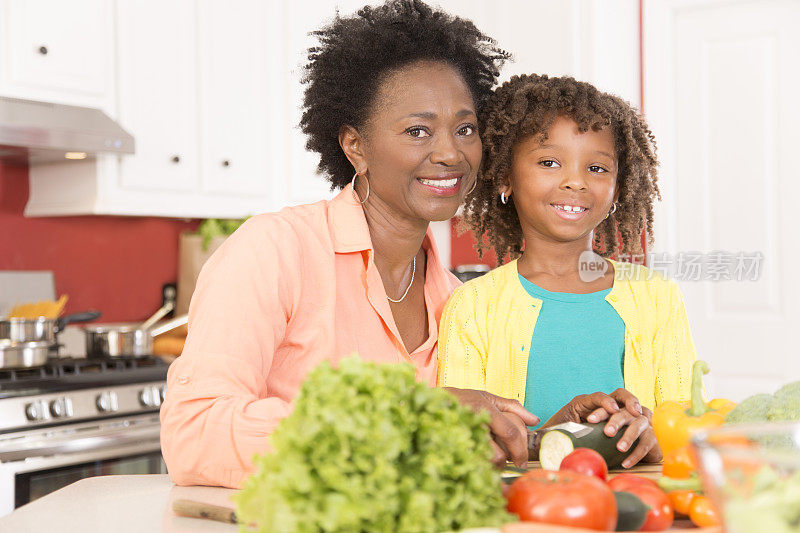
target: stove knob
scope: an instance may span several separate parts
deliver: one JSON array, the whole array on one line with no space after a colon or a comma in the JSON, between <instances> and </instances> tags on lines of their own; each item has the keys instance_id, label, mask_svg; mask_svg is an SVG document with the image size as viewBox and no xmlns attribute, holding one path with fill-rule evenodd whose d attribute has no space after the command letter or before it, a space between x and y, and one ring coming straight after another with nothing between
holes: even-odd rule
<instances>
[{"instance_id":1,"label":"stove knob","mask_svg":"<svg viewBox=\"0 0 800 533\"><path fill-rule=\"evenodd\" d=\"M43 401L36 401L31 403L30 403L25 406L25 414L27 419L31 421L41 421L47 419L49 416L47 403Z\"/></svg>"},{"instance_id":2,"label":"stove knob","mask_svg":"<svg viewBox=\"0 0 800 533\"><path fill-rule=\"evenodd\" d=\"M162 396L160 390L158 386L151 386L153 402L153 407L159 407L161 404L163 400L162 401Z\"/></svg>"},{"instance_id":3,"label":"stove knob","mask_svg":"<svg viewBox=\"0 0 800 533\"><path fill-rule=\"evenodd\" d=\"M72 403L71 399L66 397L62 397L51 401L50 406L50 412L53 418L67 418L73 415Z\"/></svg>"},{"instance_id":4,"label":"stove knob","mask_svg":"<svg viewBox=\"0 0 800 533\"><path fill-rule=\"evenodd\" d=\"M139 398L140 404L144 407L154 407L154 401L152 392L152 388L146 387L139 392Z\"/></svg>"},{"instance_id":5,"label":"stove knob","mask_svg":"<svg viewBox=\"0 0 800 533\"><path fill-rule=\"evenodd\" d=\"M149 386L139 391L139 398L140 404L144 407L152 408L160 406L161 402L161 397L159 389L157 386Z\"/></svg>"},{"instance_id":6,"label":"stove knob","mask_svg":"<svg viewBox=\"0 0 800 533\"><path fill-rule=\"evenodd\" d=\"M118 410L118 397L116 393L112 391L107 391L99 394L96 398L96 404L98 411L103 412L114 412Z\"/></svg>"}]
</instances>

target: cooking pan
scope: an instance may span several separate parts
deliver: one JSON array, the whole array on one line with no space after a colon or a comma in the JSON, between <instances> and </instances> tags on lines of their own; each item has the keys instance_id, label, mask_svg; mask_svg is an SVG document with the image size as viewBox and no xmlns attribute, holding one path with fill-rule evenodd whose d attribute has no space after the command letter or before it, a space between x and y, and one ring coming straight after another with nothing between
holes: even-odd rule
<instances>
[{"instance_id":1,"label":"cooking pan","mask_svg":"<svg viewBox=\"0 0 800 533\"><path fill-rule=\"evenodd\" d=\"M87 311L68 315L55 319L40 317L32 319L20 318L10 318L0 321L0 339L6 339L14 343L39 342L45 342L51 345L56 344L56 336L67 325L71 323L87 322L97 319L102 315L99 311Z\"/></svg>"},{"instance_id":2,"label":"cooking pan","mask_svg":"<svg viewBox=\"0 0 800 533\"><path fill-rule=\"evenodd\" d=\"M15 343L7 339L0 339L0 369L15 369L37 367L44 365L48 359L50 344L44 341Z\"/></svg>"},{"instance_id":3,"label":"cooking pan","mask_svg":"<svg viewBox=\"0 0 800 533\"><path fill-rule=\"evenodd\" d=\"M148 324L133 323L121 324L98 324L84 327L86 338L86 347L87 357L110 358L144 357L152 354L153 338L161 334L186 324L188 320L188 315L182 315L154 328L143 327Z\"/></svg>"}]
</instances>

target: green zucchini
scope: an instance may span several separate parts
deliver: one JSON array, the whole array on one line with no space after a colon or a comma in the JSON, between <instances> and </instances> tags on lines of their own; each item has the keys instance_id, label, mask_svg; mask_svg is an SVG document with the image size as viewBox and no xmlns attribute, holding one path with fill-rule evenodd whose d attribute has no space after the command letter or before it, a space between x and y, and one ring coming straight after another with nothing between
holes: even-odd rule
<instances>
[{"instance_id":1,"label":"green zucchini","mask_svg":"<svg viewBox=\"0 0 800 533\"><path fill-rule=\"evenodd\" d=\"M605 460L609 469L619 467L623 461L638 444L638 438L631 446L628 451L624 452L619 451L616 446L624 433L624 428L620 429L614 437L609 437L603 432L606 422L594 423L575 423L570 422L551 427L542 435L539 450L539 459L543 469L552 470L558 470L562 459L568 455L576 448L589 448L598 452Z\"/></svg>"},{"instance_id":2,"label":"green zucchini","mask_svg":"<svg viewBox=\"0 0 800 533\"><path fill-rule=\"evenodd\" d=\"M614 492L617 505L617 520L616 531L638 531L646 521L647 514L650 508L637 496L628 492Z\"/></svg>"}]
</instances>

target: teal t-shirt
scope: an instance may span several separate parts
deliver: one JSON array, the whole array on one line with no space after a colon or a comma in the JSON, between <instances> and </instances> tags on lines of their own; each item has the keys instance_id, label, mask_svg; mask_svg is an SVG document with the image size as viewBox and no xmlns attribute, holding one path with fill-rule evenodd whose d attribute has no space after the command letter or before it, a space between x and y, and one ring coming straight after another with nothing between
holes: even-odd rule
<instances>
[{"instance_id":1,"label":"teal t-shirt","mask_svg":"<svg viewBox=\"0 0 800 533\"><path fill-rule=\"evenodd\" d=\"M577 395L598 392L610 393L624 385L623 364L625 325L618 313L605 299L611 289L585 294L564 293L548 291L532 283L520 275L520 281L528 293L543 302L534 330L528 362L524 407L539 417L542 424Z\"/></svg>"}]
</instances>

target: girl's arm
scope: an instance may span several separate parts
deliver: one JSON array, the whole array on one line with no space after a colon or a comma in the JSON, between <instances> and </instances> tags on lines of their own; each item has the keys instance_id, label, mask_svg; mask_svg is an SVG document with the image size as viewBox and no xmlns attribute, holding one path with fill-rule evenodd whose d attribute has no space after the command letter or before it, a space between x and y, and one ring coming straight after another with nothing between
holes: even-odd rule
<instances>
[{"instance_id":1,"label":"girl's arm","mask_svg":"<svg viewBox=\"0 0 800 533\"><path fill-rule=\"evenodd\" d=\"M653 345L656 358L656 380L655 395L656 405L666 401L688 401L691 397L691 376L692 366L697 358L682 294L677 284L672 280L667 280L667 293L662 300L668 304L660 309L659 313L662 317L661 326L655 336Z\"/></svg>"},{"instance_id":2,"label":"girl's arm","mask_svg":"<svg viewBox=\"0 0 800 533\"><path fill-rule=\"evenodd\" d=\"M438 346L438 355L439 363L437 384L441 387L451 387L469 389L486 390L486 346L482 334L476 320L476 304L471 285L462 285L453 292L444 309L440 323Z\"/></svg>"}]
</instances>

